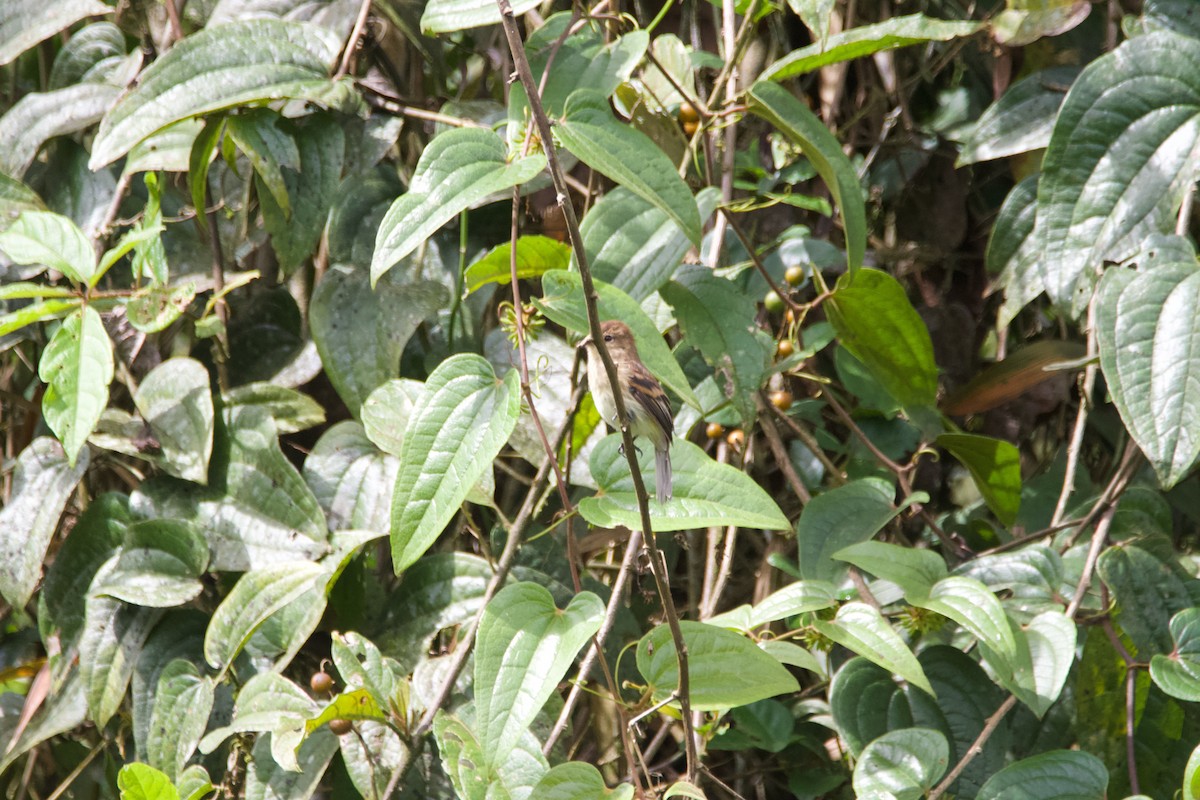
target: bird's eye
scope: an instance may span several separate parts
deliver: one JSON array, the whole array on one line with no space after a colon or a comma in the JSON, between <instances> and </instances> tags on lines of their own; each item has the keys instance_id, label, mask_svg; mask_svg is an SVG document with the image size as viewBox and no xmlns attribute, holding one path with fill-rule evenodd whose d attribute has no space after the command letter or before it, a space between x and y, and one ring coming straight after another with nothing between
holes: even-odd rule
<instances>
[{"instance_id":1,"label":"bird's eye","mask_svg":"<svg viewBox=\"0 0 1200 800\"><path fill-rule=\"evenodd\" d=\"M610 342L613 340L613 336L611 334L607 334L603 337L606 342Z\"/></svg>"}]
</instances>

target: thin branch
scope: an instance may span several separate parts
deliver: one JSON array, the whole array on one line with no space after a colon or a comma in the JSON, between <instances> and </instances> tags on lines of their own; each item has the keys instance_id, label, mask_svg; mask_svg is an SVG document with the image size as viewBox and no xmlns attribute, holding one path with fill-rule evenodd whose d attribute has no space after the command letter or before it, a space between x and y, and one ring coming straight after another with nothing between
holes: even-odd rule
<instances>
[{"instance_id":1,"label":"thin branch","mask_svg":"<svg viewBox=\"0 0 1200 800\"><path fill-rule=\"evenodd\" d=\"M1094 295L1088 309L1088 318L1087 355L1089 360L1080 385L1080 403L1067 453L1067 460L1063 483L1050 524L1052 527L1062 521L1070 498L1074 491L1080 455L1097 372L1097 339L1095 314L1096 300Z\"/></svg>"},{"instance_id":2,"label":"thin branch","mask_svg":"<svg viewBox=\"0 0 1200 800\"><path fill-rule=\"evenodd\" d=\"M1100 552L1104 545L1115 514L1116 505L1112 504L1105 509L1095 527L1082 574L1074 595L1066 611L1067 616L1073 619L1078 611L1089 587Z\"/></svg>"},{"instance_id":3,"label":"thin branch","mask_svg":"<svg viewBox=\"0 0 1200 800\"><path fill-rule=\"evenodd\" d=\"M339 66L332 78L335 81L348 74L352 69L354 57L358 50L358 45L361 38L368 18L372 0L362 0L353 28L345 46Z\"/></svg>"},{"instance_id":4,"label":"thin branch","mask_svg":"<svg viewBox=\"0 0 1200 800\"><path fill-rule=\"evenodd\" d=\"M928 800L937 800L958 778L969 764L981 753L984 746L1006 715L1015 706L1017 699L1015 695L1010 695L986 721L983 729L961 759L956 763L954 767L928 795Z\"/></svg>"},{"instance_id":5,"label":"thin branch","mask_svg":"<svg viewBox=\"0 0 1200 800\"><path fill-rule=\"evenodd\" d=\"M772 405L759 394L758 401L760 410L759 419L761 427L767 439L768 444L777 463L793 491L803 504L807 504L811 499L811 495L795 470L794 466L770 415L764 412L766 407Z\"/></svg>"},{"instance_id":6,"label":"thin branch","mask_svg":"<svg viewBox=\"0 0 1200 800\"><path fill-rule=\"evenodd\" d=\"M541 102L509 0L497 0L515 69L525 89L532 117L537 125L556 192L556 200L563 212L573 250L576 255L583 287L590 332L611 385L618 385L616 370L601 334L596 293L575 212L553 140L550 123ZM649 501L636 456L636 451L629 427L629 418L622 392L614 392L626 458L629 464L640 513L641 522L651 556L651 564L656 585L676 650L679 667L679 696L685 733L688 781L695 780L697 762L695 737L691 721L687 651L667 579L660 566L657 547L649 513Z\"/></svg>"}]
</instances>

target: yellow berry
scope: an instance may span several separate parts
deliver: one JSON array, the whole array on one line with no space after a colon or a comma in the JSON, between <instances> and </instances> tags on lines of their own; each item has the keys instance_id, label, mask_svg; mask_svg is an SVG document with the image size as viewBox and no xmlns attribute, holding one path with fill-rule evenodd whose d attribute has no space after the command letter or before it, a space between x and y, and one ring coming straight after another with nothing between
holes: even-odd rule
<instances>
[{"instance_id":1,"label":"yellow berry","mask_svg":"<svg viewBox=\"0 0 1200 800\"><path fill-rule=\"evenodd\" d=\"M706 426L706 435L708 439L713 440L720 438L725 433L725 429L720 423L712 422Z\"/></svg>"}]
</instances>

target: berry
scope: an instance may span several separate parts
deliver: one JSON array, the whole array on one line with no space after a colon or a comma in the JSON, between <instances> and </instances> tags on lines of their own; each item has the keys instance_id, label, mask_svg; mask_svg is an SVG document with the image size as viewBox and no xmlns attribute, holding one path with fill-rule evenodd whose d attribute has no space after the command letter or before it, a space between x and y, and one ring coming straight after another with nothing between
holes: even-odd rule
<instances>
[{"instance_id":1,"label":"berry","mask_svg":"<svg viewBox=\"0 0 1200 800\"><path fill-rule=\"evenodd\" d=\"M778 313L784 311L784 302L780 296L774 291L768 291L764 297L763 301L767 310L772 313Z\"/></svg>"},{"instance_id":2,"label":"berry","mask_svg":"<svg viewBox=\"0 0 1200 800\"><path fill-rule=\"evenodd\" d=\"M792 286L795 286L803 282L805 276L803 268L799 266L792 266L785 271L785 279L788 284Z\"/></svg>"},{"instance_id":3,"label":"berry","mask_svg":"<svg viewBox=\"0 0 1200 800\"><path fill-rule=\"evenodd\" d=\"M717 439L724 435L726 429L720 423L712 422L706 426L706 435L708 439L713 440Z\"/></svg>"},{"instance_id":4,"label":"berry","mask_svg":"<svg viewBox=\"0 0 1200 800\"><path fill-rule=\"evenodd\" d=\"M791 357L794 353L794 347L791 341L786 339L778 342L776 350L776 357L781 360Z\"/></svg>"},{"instance_id":5,"label":"berry","mask_svg":"<svg viewBox=\"0 0 1200 800\"><path fill-rule=\"evenodd\" d=\"M352 723L349 719L337 718L329 721L328 726L330 731L339 736L349 733L352 729Z\"/></svg>"},{"instance_id":6,"label":"berry","mask_svg":"<svg viewBox=\"0 0 1200 800\"><path fill-rule=\"evenodd\" d=\"M729 432L726 438L727 444L735 450L740 452L743 448L745 444L745 434L743 430L739 428L735 428Z\"/></svg>"},{"instance_id":7,"label":"berry","mask_svg":"<svg viewBox=\"0 0 1200 800\"><path fill-rule=\"evenodd\" d=\"M314 693L325 694L332 690L334 683L333 679L329 674L322 670L313 674L310 679L310 687Z\"/></svg>"},{"instance_id":8,"label":"berry","mask_svg":"<svg viewBox=\"0 0 1200 800\"><path fill-rule=\"evenodd\" d=\"M770 393L769 399L773 406L781 411L787 411L793 404L793 396L791 392L786 390L778 390Z\"/></svg>"}]
</instances>

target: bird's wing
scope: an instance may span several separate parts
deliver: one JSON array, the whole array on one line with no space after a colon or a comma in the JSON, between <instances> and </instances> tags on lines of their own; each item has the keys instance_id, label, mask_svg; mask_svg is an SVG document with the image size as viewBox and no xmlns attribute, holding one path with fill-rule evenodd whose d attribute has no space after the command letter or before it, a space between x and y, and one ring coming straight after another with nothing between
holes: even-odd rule
<instances>
[{"instance_id":1,"label":"bird's wing","mask_svg":"<svg viewBox=\"0 0 1200 800\"><path fill-rule=\"evenodd\" d=\"M668 440L673 434L673 416L670 402L657 379L639 363L632 367L629 383L630 394L648 411L656 422L667 435Z\"/></svg>"}]
</instances>

